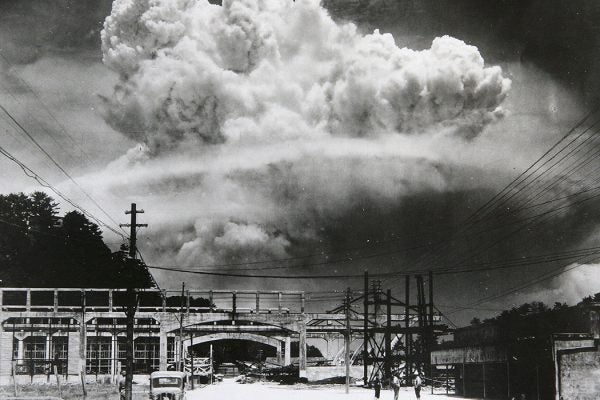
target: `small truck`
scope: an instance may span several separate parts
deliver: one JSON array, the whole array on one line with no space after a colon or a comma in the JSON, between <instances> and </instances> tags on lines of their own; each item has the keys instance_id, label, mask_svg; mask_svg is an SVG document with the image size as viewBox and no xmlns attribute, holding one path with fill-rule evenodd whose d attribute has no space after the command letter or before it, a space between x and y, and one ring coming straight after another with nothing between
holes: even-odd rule
<instances>
[{"instance_id":1,"label":"small truck","mask_svg":"<svg viewBox=\"0 0 600 400\"><path fill-rule=\"evenodd\" d=\"M149 400L185 400L185 391L187 380L187 375L185 372L173 371L157 371L150 374L150 385Z\"/></svg>"}]
</instances>

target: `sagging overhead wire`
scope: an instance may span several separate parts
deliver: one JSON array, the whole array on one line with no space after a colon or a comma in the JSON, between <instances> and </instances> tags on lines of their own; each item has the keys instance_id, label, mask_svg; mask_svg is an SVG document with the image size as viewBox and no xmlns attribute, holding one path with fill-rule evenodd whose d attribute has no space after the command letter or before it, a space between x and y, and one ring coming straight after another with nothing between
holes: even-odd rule
<instances>
[{"instance_id":1,"label":"sagging overhead wire","mask_svg":"<svg viewBox=\"0 0 600 400\"><path fill-rule=\"evenodd\" d=\"M104 209L84 188L56 161L39 143L28 131L27 129L20 124L4 106L0 105L0 108L10 119L38 148L41 152L45 154L52 163L75 185L97 208L110 220L117 226L120 226ZM103 226L107 226L105 223Z\"/></svg>"},{"instance_id":2,"label":"sagging overhead wire","mask_svg":"<svg viewBox=\"0 0 600 400\"><path fill-rule=\"evenodd\" d=\"M598 139L599 128L592 130L600 121L596 116L588 126L579 131L589 119L597 113L597 108L586 115L548 150L500 191L469 216L456 234L455 240L468 240L469 237L479 235L472 230L478 225L491 219L499 220L505 217L516 214L524 209L530 209L534 206L525 207L531 202L538 199L562 181L585 166L590 164L600 153L596 152L589 157L589 148L584 154L584 158L578 158L562 170L556 170L552 183L548 184L541 179L560 164L581 151L582 145ZM490 244L480 243L475 250L469 249L468 254L462 256L461 261L453 263L453 267L457 268L463 263L499 244L525 229L546 221L555 213L568 209L568 205L563 207L557 207L518 221L509 221L509 225L525 222L520 227ZM415 265L431 264L441 259L444 249L448 249L449 244L437 248L435 252L423 255L415 261ZM505 203L524 195L526 200L517 202L516 209L506 210L499 208ZM566 196L559 196L570 198L592 191L589 185L581 190ZM570 206L580 204L598 197L595 195L572 202ZM553 203L556 199L538 203L539 207ZM500 227L486 226L484 232ZM527 188L535 192L532 196L526 192ZM540 190L540 183L546 186ZM552 165L548 166L553 160L556 160ZM583 138L582 142L576 142Z\"/></svg>"},{"instance_id":3,"label":"sagging overhead wire","mask_svg":"<svg viewBox=\"0 0 600 400\"><path fill-rule=\"evenodd\" d=\"M600 260L600 256L595 256L593 257L584 257L577 261L568 265L563 265L548 272L546 272L526 282L509 288L503 291L487 297L481 298L464 306L458 306L461 308L446 314L453 314L465 309L469 309L512 294L540 283L556 277L583 266Z\"/></svg>"},{"instance_id":4,"label":"sagging overhead wire","mask_svg":"<svg viewBox=\"0 0 600 400\"><path fill-rule=\"evenodd\" d=\"M586 256L600 254L600 247L593 247L591 248L574 250L540 255L529 258L517 258L495 263L490 262L486 263L472 264L472 268L466 268L459 270L452 268L428 270L406 270L398 272L371 273L370 276L375 277L403 277L409 275L430 272L435 275L442 275L466 273L531 266L546 263L576 259ZM149 265L148 268L152 269L211 276L252 278L271 279L316 279L363 278L365 274L345 274L323 275L316 274L292 275L246 274L236 272L199 271L200 270L174 266L155 266Z\"/></svg>"},{"instance_id":5,"label":"sagging overhead wire","mask_svg":"<svg viewBox=\"0 0 600 400\"><path fill-rule=\"evenodd\" d=\"M105 223L100 219L84 208L76 203L61 192L33 170L1 146L0 147L0 153L20 167L24 174L35 181L43 187L50 189L58 196L83 214L87 217L94 221L99 225L105 227L126 240L128 238L123 234Z\"/></svg>"}]
</instances>

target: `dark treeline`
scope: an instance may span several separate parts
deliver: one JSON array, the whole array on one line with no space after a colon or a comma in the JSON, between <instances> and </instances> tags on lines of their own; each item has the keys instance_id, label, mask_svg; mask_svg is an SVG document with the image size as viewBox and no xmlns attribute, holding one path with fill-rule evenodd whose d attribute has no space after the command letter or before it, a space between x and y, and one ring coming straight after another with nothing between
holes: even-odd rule
<instances>
[{"instance_id":1,"label":"dark treeline","mask_svg":"<svg viewBox=\"0 0 600 400\"><path fill-rule=\"evenodd\" d=\"M549 306L542 302L535 301L530 303L525 303L521 305L501 312L494 317L485 319L482 321L478 318L473 318L471 325L477 325L484 324L497 326L501 334L507 336L523 336L529 335L535 337L539 337L543 336L549 332L556 333L579 332L585 332L588 328L588 321L587 306L594 305L600 303L600 293L583 298L575 307L570 307L565 303L555 302L553 306Z\"/></svg>"},{"instance_id":2,"label":"dark treeline","mask_svg":"<svg viewBox=\"0 0 600 400\"><path fill-rule=\"evenodd\" d=\"M125 247L113 253L105 244L99 227L78 211L67 212L61 219L58 215L59 205L49 196L42 192L35 192L29 195L23 193L0 195L0 278L3 287L90 287L121 288L126 287L131 283L136 287L152 287L152 280L144 265L139 261L126 259Z\"/></svg>"}]
</instances>

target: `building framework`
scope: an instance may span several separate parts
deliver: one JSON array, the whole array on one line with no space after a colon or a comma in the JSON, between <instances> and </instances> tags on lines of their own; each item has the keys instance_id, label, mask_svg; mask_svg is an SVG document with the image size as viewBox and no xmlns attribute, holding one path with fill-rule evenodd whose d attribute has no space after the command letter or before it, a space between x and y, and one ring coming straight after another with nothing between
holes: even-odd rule
<instances>
[{"instance_id":1,"label":"building framework","mask_svg":"<svg viewBox=\"0 0 600 400\"><path fill-rule=\"evenodd\" d=\"M430 355L439 335L448 333L448 327L441 323L441 316L435 314L433 299L433 274L428 275L427 283L422 275L414 276L416 284L416 300L411 297L411 276L405 276L405 297L403 301L393 297L390 288L383 292L380 281L369 281L368 271L364 272L364 291L356 296L349 292L343 305L328 312L331 313L345 314L348 321L336 321L339 333L345 334L347 344L358 335L363 342L352 350L346 347L345 363L353 364L357 362L363 364L363 381L366 386L378 375L384 383L389 383L393 372L398 371L403 379L403 384L408 386L412 384L412 377L417 372L431 376L432 372ZM310 326L315 327L330 324L330 321L314 319L310 322ZM428 289L428 300L426 300L426 289Z\"/></svg>"},{"instance_id":2,"label":"building framework","mask_svg":"<svg viewBox=\"0 0 600 400\"><path fill-rule=\"evenodd\" d=\"M307 361L306 340L309 335L340 335L339 322L346 319L345 315L337 313L305 313L305 292L277 291L201 291L189 290L175 302L168 302L170 293L154 289L140 290L134 328L134 373L148 373L181 361L188 347L204 342L228 339L238 339L256 341L275 348L278 363L288 366L291 362L291 341L299 341L299 356L297 360L300 376L306 376ZM72 379L92 375L100 379L117 376L125 361L126 318L124 313L127 302L125 289L0 288L0 380L5 382L16 375L29 375L33 381L34 376L48 374L56 365L58 373ZM207 299L211 306L201 307L193 305L198 298ZM172 305L177 302L183 303L183 307ZM313 324L319 320L326 324Z\"/></svg>"},{"instance_id":3,"label":"building framework","mask_svg":"<svg viewBox=\"0 0 600 400\"><path fill-rule=\"evenodd\" d=\"M141 290L134 325L134 373L145 374L180 362L188 353L187 349L197 344L226 339L250 340L275 348L277 364L285 365L291 364L291 341L299 342L298 366L300 377L307 377L307 337L345 338L345 350L326 361L334 365L363 364L365 383L377 374L389 377L390 370L408 359L412 366L423 368L425 354L422 338L435 331L426 321L437 321L432 312L425 318L423 302L407 307L408 312L392 312L394 307L406 305L375 288L364 296L348 299L344 307L322 313L305 313L305 293L298 291L231 291L225 290L205 291L189 290L174 298L173 293L154 289ZM126 316L127 295L125 289L0 288L0 382L6 382L16 375L49 375L54 369L66 378L77 379L81 376L93 376L97 379L114 378L125 365L126 351ZM362 298L367 298L363 312L354 310ZM406 348L400 345L402 337L414 353L404 353ZM205 299L210 306L197 306L199 298ZM387 312L380 312L383 304Z\"/></svg>"}]
</instances>

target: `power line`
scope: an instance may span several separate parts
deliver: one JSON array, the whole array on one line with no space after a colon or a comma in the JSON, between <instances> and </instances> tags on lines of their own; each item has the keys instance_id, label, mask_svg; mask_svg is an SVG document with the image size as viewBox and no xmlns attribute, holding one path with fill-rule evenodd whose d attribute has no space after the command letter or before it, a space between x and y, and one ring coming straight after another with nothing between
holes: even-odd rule
<instances>
[{"instance_id":1,"label":"power line","mask_svg":"<svg viewBox=\"0 0 600 400\"><path fill-rule=\"evenodd\" d=\"M475 307L480 305L515 293L519 291L558 276L587 264L600 260L600 257L583 257L580 262L570 263L572 264L569 268L564 265L552 270L524 283L520 285L514 286L504 291L491 296L485 297L467 305L464 307ZM458 312L459 310L449 313L452 314Z\"/></svg>"},{"instance_id":2,"label":"power line","mask_svg":"<svg viewBox=\"0 0 600 400\"><path fill-rule=\"evenodd\" d=\"M498 199L502 199L506 195L506 191L510 189L514 184L520 181L522 177L526 175L540 162L564 141L590 117L598 111L598 108L591 111L587 114L573 127L543 154L526 169L522 172L499 192L491 198L468 217L465 223L467 223L474 217Z\"/></svg>"},{"instance_id":3,"label":"power line","mask_svg":"<svg viewBox=\"0 0 600 400\"><path fill-rule=\"evenodd\" d=\"M90 163L93 163L89 156L77 142L67 130L65 126L59 121L51 111L49 107L45 104L37 93L25 79L15 73L14 75L29 91L39 103L53 121L57 124L60 129L71 141L74 144ZM8 64L10 68L13 68L13 65L7 57L0 51L0 57ZM20 103L12 94L7 88L7 90L16 101ZM42 125L35 119L38 125ZM51 134L50 137L54 139Z\"/></svg>"},{"instance_id":4,"label":"power line","mask_svg":"<svg viewBox=\"0 0 600 400\"><path fill-rule=\"evenodd\" d=\"M491 209L492 213L497 210L500 204L505 203L532 183L531 181L520 188L517 192L510 195L510 191L521 185L537 173L542 167L546 165L579 139L600 121L596 120L589 126L579 133L571 140L548 159L542 162L546 157L580 127L591 116L595 114L597 109L588 114L565 135L531 165L516 178L476 211L469 216L465 222L465 226L456 233L463 232L463 238L474 234L468 232L478 223L489 218ZM475 253L471 250L471 254L466 258L471 258L475 255L497 244L519 232L533 223L537 224L543 220L543 216L567 207L560 207L526 219L532 220L513 232L489 245L484 248L482 243L479 247L479 251ZM596 139L597 129L581 143L540 174L537 179L540 179L542 175L547 174L550 170L570 156L584 144L591 139ZM433 260L441 258L441 248L432 256ZM427 260L425 253L417 262L422 264ZM574 203L575 204L588 200L597 196L593 196L587 199ZM483 215L483 218L476 219L476 215Z\"/></svg>"},{"instance_id":5,"label":"power line","mask_svg":"<svg viewBox=\"0 0 600 400\"><path fill-rule=\"evenodd\" d=\"M446 269L431 270L432 274L437 275L442 275L466 273L530 266L545 263L569 260L573 258L580 258L585 255L586 256L600 254L600 247L596 247L568 252L562 252L546 255L542 255L532 260L524 260L514 259L506 261L503 263L493 263L475 264L475 268L467 268L460 270L450 268ZM209 271L201 271L182 267L156 266L148 266L148 268L153 269L209 276L237 277L248 278L277 279L316 279L363 278L365 274L346 274L324 275L307 274L305 275L283 275L249 274ZM422 270L378 273L371 274L371 276L376 277L396 276L397 277L426 272Z\"/></svg>"},{"instance_id":6,"label":"power line","mask_svg":"<svg viewBox=\"0 0 600 400\"><path fill-rule=\"evenodd\" d=\"M53 157L49 154L21 124L8 112L4 106L0 105L0 108L27 136L50 160L70 181L74 183L89 200L117 226L119 225L89 194L79 184Z\"/></svg>"},{"instance_id":7,"label":"power line","mask_svg":"<svg viewBox=\"0 0 600 400\"><path fill-rule=\"evenodd\" d=\"M125 235L111 227L69 198L49 183L42 177L25 164L19 160L4 148L0 146L0 153L19 166L24 173L29 177L33 179L42 186L51 190L62 199L83 213L84 215L93 220L101 226L105 227L121 237L125 238Z\"/></svg>"}]
</instances>

